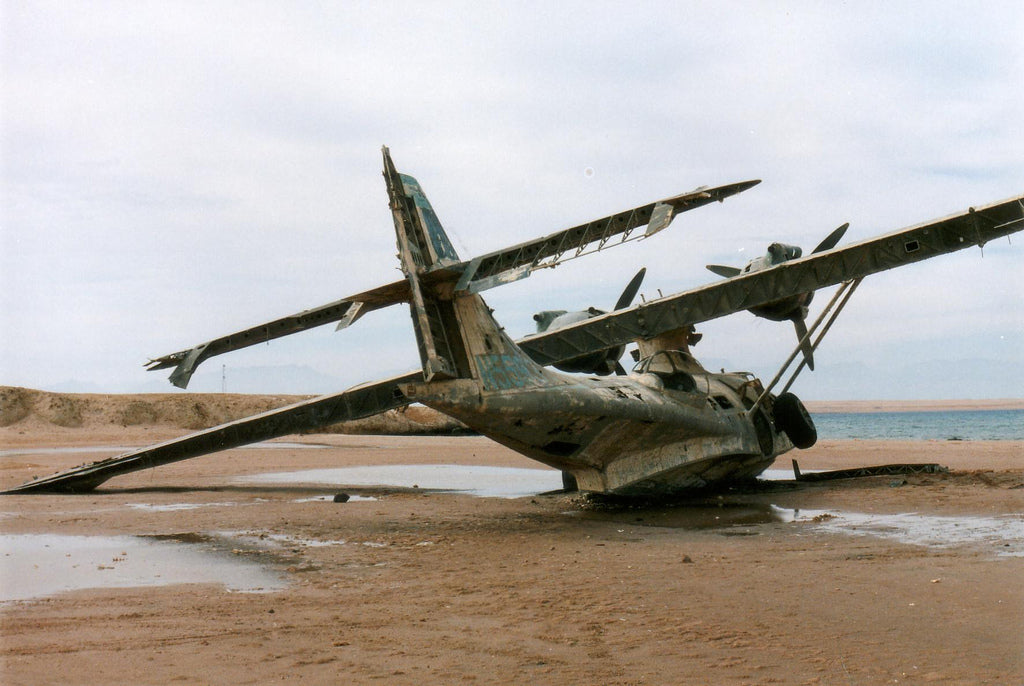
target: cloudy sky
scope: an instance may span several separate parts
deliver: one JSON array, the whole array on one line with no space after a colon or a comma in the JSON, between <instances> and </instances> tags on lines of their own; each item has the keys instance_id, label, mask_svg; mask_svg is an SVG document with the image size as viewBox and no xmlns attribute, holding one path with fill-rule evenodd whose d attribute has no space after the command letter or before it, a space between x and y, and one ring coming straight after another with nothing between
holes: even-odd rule
<instances>
[{"instance_id":1,"label":"cloudy sky","mask_svg":"<svg viewBox=\"0 0 1024 686\"><path fill-rule=\"evenodd\" d=\"M648 266L645 293L673 292L711 281L705 263L743 264L775 239L812 248L829 230L848 220L850 242L1024 193L1024 6L1020 3L862 2L499 3L9 2L0 1L0 384L63 390L172 390L163 373L144 372L145 360L398 278L393 229L380 172L380 145L388 144L399 169L418 177L463 259L698 186L761 178L762 185L736 198L683 215L662 235L554 269L485 295L500 320L515 336L529 332L536 309L610 307L636 268ZM818 369L795 387L806 398L1020 397L1024 381L1024 236L868 278L818 354ZM327 327L210 361L196 375L192 390L325 392L417 367L415 345L405 309L371 313L344 334ZM701 326L705 339L694 351L708 366L750 370L769 379L795 343L791 327L740 314Z\"/></svg>"}]
</instances>

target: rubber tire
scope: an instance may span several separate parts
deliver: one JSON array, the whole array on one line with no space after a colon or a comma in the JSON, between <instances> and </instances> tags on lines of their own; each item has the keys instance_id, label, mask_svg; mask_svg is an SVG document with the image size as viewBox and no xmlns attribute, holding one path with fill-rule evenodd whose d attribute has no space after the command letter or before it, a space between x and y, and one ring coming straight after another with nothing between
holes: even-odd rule
<instances>
[{"instance_id":1,"label":"rubber tire","mask_svg":"<svg viewBox=\"0 0 1024 686\"><path fill-rule=\"evenodd\" d=\"M817 432L812 419L805 407L796 395L787 392L777 397L774 404L774 416L776 426L784 432L796 448L804 449L811 448L817 441Z\"/></svg>"}]
</instances>

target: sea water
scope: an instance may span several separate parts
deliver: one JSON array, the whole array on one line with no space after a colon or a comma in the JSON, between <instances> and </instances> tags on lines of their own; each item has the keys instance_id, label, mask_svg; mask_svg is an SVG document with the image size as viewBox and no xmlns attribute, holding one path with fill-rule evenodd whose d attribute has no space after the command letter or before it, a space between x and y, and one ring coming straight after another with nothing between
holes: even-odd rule
<instances>
[{"instance_id":1,"label":"sea water","mask_svg":"<svg viewBox=\"0 0 1024 686\"><path fill-rule=\"evenodd\" d=\"M819 439L932 440L1024 440L1024 410L966 410L956 411L869 412L865 413L812 413L812 417L817 428Z\"/></svg>"}]
</instances>

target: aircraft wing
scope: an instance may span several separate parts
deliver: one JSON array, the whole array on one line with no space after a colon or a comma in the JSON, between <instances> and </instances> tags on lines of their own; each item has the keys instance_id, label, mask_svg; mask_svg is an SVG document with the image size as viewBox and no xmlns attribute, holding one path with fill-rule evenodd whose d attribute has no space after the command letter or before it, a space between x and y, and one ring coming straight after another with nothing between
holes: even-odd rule
<instances>
[{"instance_id":1,"label":"aircraft wing","mask_svg":"<svg viewBox=\"0 0 1024 686\"><path fill-rule=\"evenodd\" d=\"M589 319L580 323L525 339L518 344L538 363L547 365L686 327L774 301L974 246L983 246L986 242L1024 229L1024 195L1010 199L857 243L786 262L775 267L738 276Z\"/></svg>"},{"instance_id":2,"label":"aircraft wing","mask_svg":"<svg viewBox=\"0 0 1024 686\"><path fill-rule=\"evenodd\" d=\"M552 266L584 254L652 235L666 228L677 214L729 197L757 185L760 181L754 180L710 188L702 188L612 215L460 263L438 266L425 277L432 281L458 281L456 289L477 292L524 278L537 269ZM148 371L173 368L169 380L177 387L186 388L198 365L212 357L338 321L337 330L345 329L365 313L409 300L410 290L407 280L402 280L214 339L190 348L152 359L145 365ZM633 235L636 228L646 225L648 229L641 235Z\"/></svg>"}]
</instances>

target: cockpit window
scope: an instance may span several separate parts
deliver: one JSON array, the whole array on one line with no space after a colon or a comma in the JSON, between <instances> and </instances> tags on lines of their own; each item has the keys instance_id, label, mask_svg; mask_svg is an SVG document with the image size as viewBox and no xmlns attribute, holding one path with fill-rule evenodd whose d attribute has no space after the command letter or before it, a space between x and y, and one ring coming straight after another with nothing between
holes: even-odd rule
<instances>
[{"instance_id":1,"label":"cockpit window","mask_svg":"<svg viewBox=\"0 0 1024 686\"><path fill-rule=\"evenodd\" d=\"M694 363L688 354L681 351L658 351L649 357L642 360L634 367L634 372L654 374L663 380L666 388L687 392L692 392L696 390L696 382L693 376L688 370L693 368Z\"/></svg>"}]
</instances>

